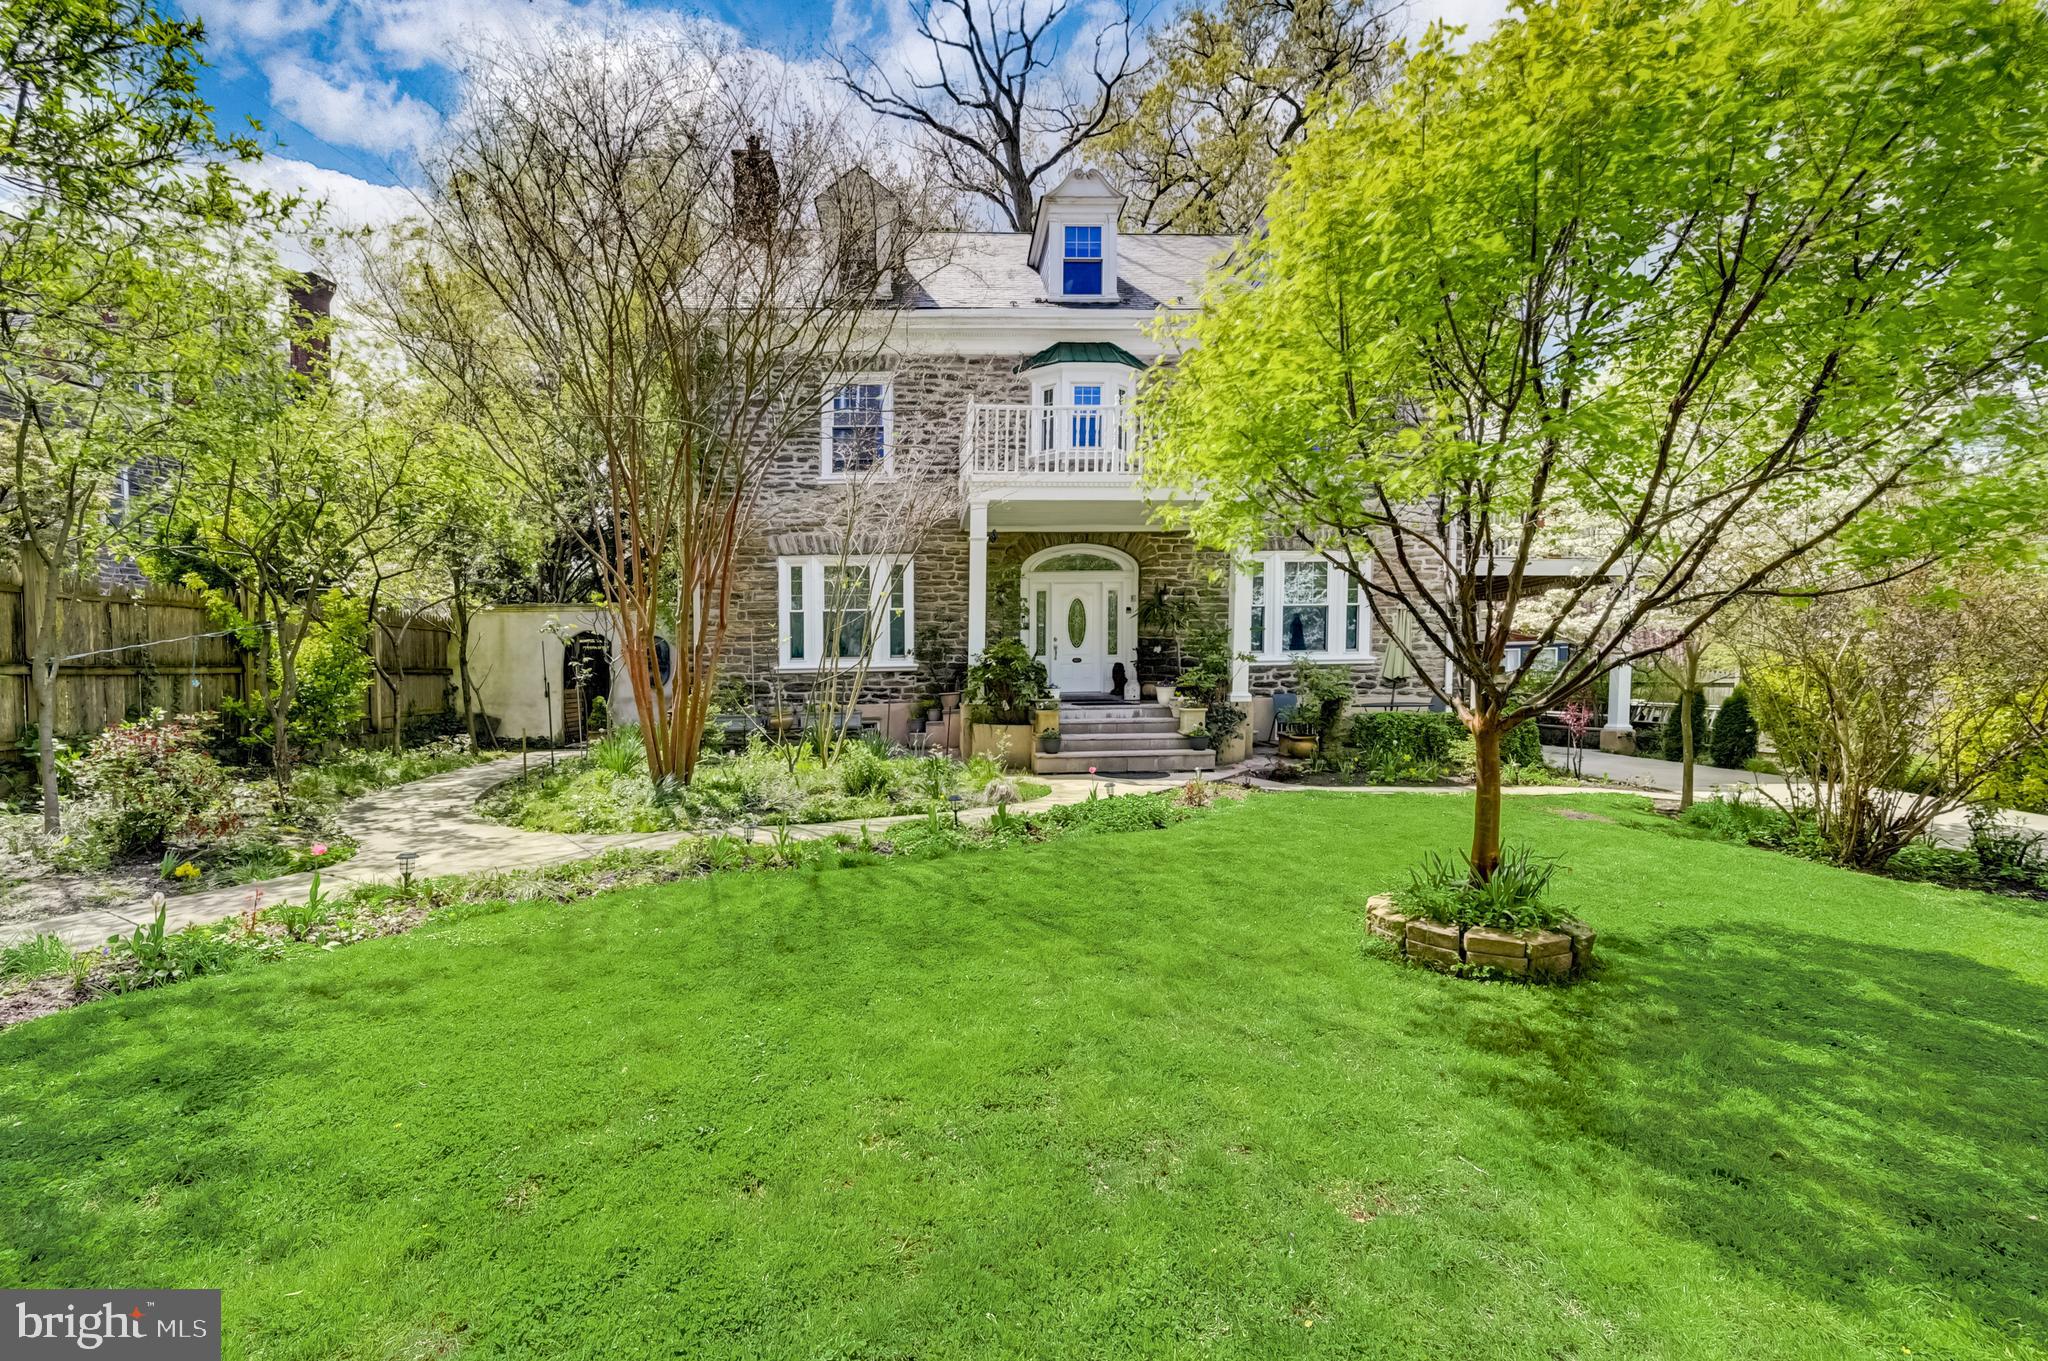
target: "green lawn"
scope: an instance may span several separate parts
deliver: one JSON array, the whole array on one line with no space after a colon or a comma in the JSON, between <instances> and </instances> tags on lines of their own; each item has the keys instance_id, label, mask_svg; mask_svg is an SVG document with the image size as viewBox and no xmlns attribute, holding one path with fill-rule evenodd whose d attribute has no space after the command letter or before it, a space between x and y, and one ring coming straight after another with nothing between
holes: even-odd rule
<instances>
[{"instance_id":1,"label":"green lawn","mask_svg":"<svg viewBox=\"0 0 2048 1361\"><path fill-rule=\"evenodd\" d=\"M0 1283L224 1287L230 1356L1269 1357L2008 1357L2048 1352L2048 913L2043 906L1851 875L1766 851L1684 839L1622 798L1509 799L1509 833L1566 855L1561 891L1602 933L1603 974L1573 990L1473 984L1395 965L1361 943L1364 896L1465 834L1461 797L1270 795L1176 827L874 868L733 876L483 916L277 966L100 1003L0 1034ZM1562 819L1559 808L1604 811L1614 822Z\"/></svg>"}]
</instances>

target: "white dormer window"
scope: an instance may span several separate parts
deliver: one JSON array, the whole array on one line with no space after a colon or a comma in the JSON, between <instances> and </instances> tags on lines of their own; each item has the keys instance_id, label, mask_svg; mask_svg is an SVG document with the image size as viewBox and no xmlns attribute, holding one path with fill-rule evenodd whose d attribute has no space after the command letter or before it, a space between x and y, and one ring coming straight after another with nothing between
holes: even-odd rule
<instances>
[{"instance_id":1,"label":"white dormer window","mask_svg":"<svg viewBox=\"0 0 2048 1361\"><path fill-rule=\"evenodd\" d=\"M1062 292L1068 296L1100 296L1103 292L1103 228L1099 226L1068 225L1063 228L1064 249L1062 271Z\"/></svg>"},{"instance_id":2,"label":"white dormer window","mask_svg":"<svg viewBox=\"0 0 2048 1361\"><path fill-rule=\"evenodd\" d=\"M892 415L891 388L886 376L862 375L832 386L824 404L820 474L828 479L843 478L875 470L886 472L890 469Z\"/></svg>"},{"instance_id":3,"label":"white dormer window","mask_svg":"<svg viewBox=\"0 0 2048 1361\"><path fill-rule=\"evenodd\" d=\"M1069 175L1040 201L1027 261L1040 274L1047 299L1056 301L1113 302L1119 297L1117 226L1124 197L1096 172L1081 169Z\"/></svg>"}]
</instances>

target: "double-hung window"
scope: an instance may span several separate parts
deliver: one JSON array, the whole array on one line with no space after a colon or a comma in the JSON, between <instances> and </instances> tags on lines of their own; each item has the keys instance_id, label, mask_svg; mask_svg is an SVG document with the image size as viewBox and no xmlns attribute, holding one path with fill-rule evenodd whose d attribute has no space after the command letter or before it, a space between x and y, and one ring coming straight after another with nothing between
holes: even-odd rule
<instances>
[{"instance_id":1,"label":"double-hung window","mask_svg":"<svg viewBox=\"0 0 2048 1361\"><path fill-rule=\"evenodd\" d=\"M798 669L855 665L863 659L877 667L914 665L914 564L887 558L854 558L803 557L778 560L780 661L783 668Z\"/></svg>"},{"instance_id":2,"label":"double-hung window","mask_svg":"<svg viewBox=\"0 0 2048 1361\"><path fill-rule=\"evenodd\" d=\"M1075 384L1072 389L1074 409L1071 418L1071 447L1078 449L1096 449L1102 444L1102 405L1103 389L1100 384Z\"/></svg>"},{"instance_id":3,"label":"double-hung window","mask_svg":"<svg viewBox=\"0 0 2048 1361\"><path fill-rule=\"evenodd\" d=\"M1363 588L1350 576L1312 553L1272 552L1253 556L1243 567L1250 608L1249 645L1254 656L1276 660L1298 655L1337 659L1370 657L1372 623Z\"/></svg>"},{"instance_id":4,"label":"double-hung window","mask_svg":"<svg viewBox=\"0 0 2048 1361\"><path fill-rule=\"evenodd\" d=\"M862 379L833 386L826 407L821 469L826 476L841 477L888 466L892 417L889 383L880 379Z\"/></svg>"},{"instance_id":5,"label":"double-hung window","mask_svg":"<svg viewBox=\"0 0 2048 1361\"><path fill-rule=\"evenodd\" d=\"M1103 294L1103 228L1099 226L1069 226L1063 229L1062 278L1062 294L1071 297L1095 297Z\"/></svg>"}]
</instances>

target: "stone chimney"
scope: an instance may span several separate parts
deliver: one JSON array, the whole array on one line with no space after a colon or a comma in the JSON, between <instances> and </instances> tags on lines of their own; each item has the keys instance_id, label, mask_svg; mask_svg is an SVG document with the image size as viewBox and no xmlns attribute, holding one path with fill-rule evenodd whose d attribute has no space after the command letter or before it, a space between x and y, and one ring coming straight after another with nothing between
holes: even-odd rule
<instances>
[{"instance_id":1,"label":"stone chimney","mask_svg":"<svg viewBox=\"0 0 2048 1361\"><path fill-rule=\"evenodd\" d=\"M294 336L291 344L290 359L293 369L302 374L313 374L317 368L324 369L330 357L330 338L326 330L336 286L333 281L315 273L304 273L287 291Z\"/></svg>"},{"instance_id":2,"label":"stone chimney","mask_svg":"<svg viewBox=\"0 0 2048 1361\"><path fill-rule=\"evenodd\" d=\"M735 229L742 239L755 244L764 244L771 239L776 222L780 189L778 172L771 152L763 146L759 135L749 135L746 149L732 151L733 173L733 219Z\"/></svg>"}]
</instances>

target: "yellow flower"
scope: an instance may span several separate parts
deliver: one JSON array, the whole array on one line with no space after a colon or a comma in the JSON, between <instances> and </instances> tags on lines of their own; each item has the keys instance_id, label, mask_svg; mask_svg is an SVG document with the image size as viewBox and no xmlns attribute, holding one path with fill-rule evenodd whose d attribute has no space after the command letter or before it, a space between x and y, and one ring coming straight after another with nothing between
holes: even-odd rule
<instances>
[{"instance_id":1,"label":"yellow flower","mask_svg":"<svg viewBox=\"0 0 2048 1361\"><path fill-rule=\"evenodd\" d=\"M201 871L197 865L192 862L183 862L173 872L174 877L182 879L190 879L198 877Z\"/></svg>"}]
</instances>

